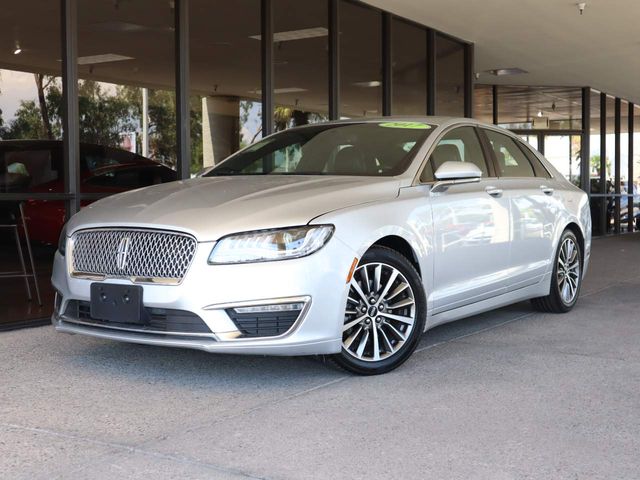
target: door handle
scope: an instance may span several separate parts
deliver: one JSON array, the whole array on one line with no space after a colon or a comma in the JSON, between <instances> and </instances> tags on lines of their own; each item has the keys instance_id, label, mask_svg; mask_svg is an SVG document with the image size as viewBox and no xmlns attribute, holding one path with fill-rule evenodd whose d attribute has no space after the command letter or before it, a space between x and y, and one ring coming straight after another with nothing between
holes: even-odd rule
<instances>
[{"instance_id":1,"label":"door handle","mask_svg":"<svg viewBox=\"0 0 640 480\"><path fill-rule=\"evenodd\" d=\"M501 197L503 193L503 190L495 187L489 186L485 188L486 193L493 197Z\"/></svg>"},{"instance_id":2,"label":"door handle","mask_svg":"<svg viewBox=\"0 0 640 480\"><path fill-rule=\"evenodd\" d=\"M553 195L554 191L554 189L553 188L552 188L544 185L540 186L541 191L546 195Z\"/></svg>"}]
</instances>

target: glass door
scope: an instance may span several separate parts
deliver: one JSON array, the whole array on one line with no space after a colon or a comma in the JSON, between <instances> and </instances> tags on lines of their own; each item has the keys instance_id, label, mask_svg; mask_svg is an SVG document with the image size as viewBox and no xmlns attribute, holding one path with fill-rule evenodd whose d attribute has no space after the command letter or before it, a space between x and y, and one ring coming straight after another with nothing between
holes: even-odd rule
<instances>
[{"instance_id":1,"label":"glass door","mask_svg":"<svg viewBox=\"0 0 640 480\"><path fill-rule=\"evenodd\" d=\"M578 187L580 186L581 148L581 135L577 134L549 134L545 133L541 134L543 148L541 150L549 162L571 182Z\"/></svg>"}]
</instances>

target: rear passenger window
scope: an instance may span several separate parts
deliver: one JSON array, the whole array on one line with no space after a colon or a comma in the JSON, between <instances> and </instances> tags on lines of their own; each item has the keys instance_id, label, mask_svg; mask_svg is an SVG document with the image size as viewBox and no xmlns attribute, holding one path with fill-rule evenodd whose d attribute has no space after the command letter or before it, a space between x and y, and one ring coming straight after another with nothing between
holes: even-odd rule
<instances>
[{"instance_id":1,"label":"rear passenger window","mask_svg":"<svg viewBox=\"0 0 640 480\"><path fill-rule=\"evenodd\" d=\"M497 159L499 177L536 177L532 165L513 139L506 135L490 130L484 130L486 134Z\"/></svg>"},{"instance_id":2,"label":"rear passenger window","mask_svg":"<svg viewBox=\"0 0 640 480\"><path fill-rule=\"evenodd\" d=\"M435 173L440 166L447 161L458 161L474 163L482 172L482 177L488 177L488 171L479 139L475 130L473 127L461 127L453 130L444 135L438 142L430 157L421 175L420 180L423 183L431 182L435 180Z\"/></svg>"},{"instance_id":3,"label":"rear passenger window","mask_svg":"<svg viewBox=\"0 0 640 480\"><path fill-rule=\"evenodd\" d=\"M534 169L536 176L540 177L551 178L551 175L529 146L525 142L520 144L521 149L529 160Z\"/></svg>"}]
</instances>

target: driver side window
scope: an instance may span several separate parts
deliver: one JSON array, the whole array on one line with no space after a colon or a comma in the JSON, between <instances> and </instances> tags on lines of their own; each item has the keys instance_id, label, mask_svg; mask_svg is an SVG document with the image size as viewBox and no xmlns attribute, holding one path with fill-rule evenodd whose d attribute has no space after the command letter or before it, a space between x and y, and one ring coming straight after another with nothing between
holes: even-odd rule
<instances>
[{"instance_id":1,"label":"driver side window","mask_svg":"<svg viewBox=\"0 0 640 480\"><path fill-rule=\"evenodd\" d=\"M435 172L445 161L458 161L474 163L482 172L482 177L487 177L488 173L487 166L479 139L477 134L475 128L468 126L454 129L444 135L438 142L436 147L432 152L426 165L420 177L420 183L426 183L435 181Z\"/></svg>"}]
</instances>

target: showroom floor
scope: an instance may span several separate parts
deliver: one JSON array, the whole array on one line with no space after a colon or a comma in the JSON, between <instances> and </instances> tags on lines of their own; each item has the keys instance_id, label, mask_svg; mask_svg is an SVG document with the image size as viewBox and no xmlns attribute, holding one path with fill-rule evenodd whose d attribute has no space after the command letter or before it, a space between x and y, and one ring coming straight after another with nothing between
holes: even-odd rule
<instances>
[{"instance_id":1,"label":"showroom floor","mask_svg":"<svg viewBox=\"0 0 640 480\"><path fill-rule=\"evenodd\" d=\"M301 478L474 478L501 479L524 478L638 478L640 460L640 235L595 240L592 266L576 310L566 315L539 314L522 304L438 328L426 335L416 354L399 370L383 376L362 378L339 372L312 358L235 357L123 344L54 333L49 326L0 334L0 477L13 479L110 478L238 478L296 479Z\"/></svg>"}]
</instances>

